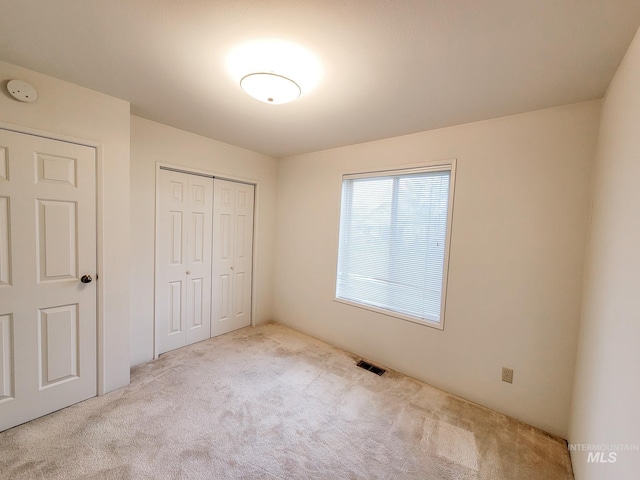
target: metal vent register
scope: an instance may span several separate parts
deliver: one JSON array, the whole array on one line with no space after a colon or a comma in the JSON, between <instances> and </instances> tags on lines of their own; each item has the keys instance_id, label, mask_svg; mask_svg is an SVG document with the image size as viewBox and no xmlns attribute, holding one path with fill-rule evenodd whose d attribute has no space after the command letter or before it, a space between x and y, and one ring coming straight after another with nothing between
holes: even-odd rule
<instances>
[{"instance_id":1,"label":"metal vent register","mask_svg":"<svg viewBox=\"0 0 640 480\"><path fill-rule=\"evenodd\" d=\"M363 360L362 360L357 363L357 366L364 369L372 372L379 376L383 375L386 371L385 369L381 368Z\"/></svg>"}]
</instances>

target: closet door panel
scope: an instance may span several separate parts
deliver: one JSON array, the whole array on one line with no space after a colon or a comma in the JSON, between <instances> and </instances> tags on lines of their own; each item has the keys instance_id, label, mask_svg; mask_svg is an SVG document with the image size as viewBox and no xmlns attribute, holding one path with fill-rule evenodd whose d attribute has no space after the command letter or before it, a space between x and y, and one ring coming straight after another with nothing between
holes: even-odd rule
<instances>
[{"instance_id":1,"label":"closet door panel","mask_svg":"<svg viewBox=\"0 0 640 480\"><path fill-rule=\"evenodd\" d=\"M252 287L254 186L241 183L214 179L214 246L213 269L213 310L211 331L212 337L251 325L251 291Z\"/></svg>"},{"instance_id":2,"label":"closet door panel","mask_svg":"<svg viewBox=\"0 0 640 480\"><path fill-rule=\"evenodd\" d=\"M155 305L157 350L158 354L211 337L210 336L211 288L212 205L213 179L184 173L160 169L158 175L156 250L156 298Z\"/></svg>"},{"instance_id":3,"label":"closet door panel","mask_svg":"<svg viewBox=\"0 0 640 480\"><path fill-rule=\"evenodd\" d=\"M212 212L213 180L209 178L196 176L191 176L189 184L191 194L189 208L189 216L188 237L186 281L187 294L186 315L186 345L210 338L211 299L212 243Z\"/></svg>"}]
</instances>

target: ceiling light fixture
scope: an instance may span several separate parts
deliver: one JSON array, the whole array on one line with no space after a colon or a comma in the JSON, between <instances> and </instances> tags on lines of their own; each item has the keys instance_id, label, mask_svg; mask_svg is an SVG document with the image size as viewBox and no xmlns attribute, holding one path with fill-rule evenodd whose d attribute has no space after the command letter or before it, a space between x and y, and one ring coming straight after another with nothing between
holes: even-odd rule
<instances>
[{"instance_id":1,"label":"ceiling light fixture","mask_svg":"<svg viewBox=\"0 0 640 480\"><path fill-rule=\"evenodd\" d=\"M282 104L290 102L298 98L301 94L301 90L298 84L292 80L286 77L272 73L253 73L243 77L240 81L241 88L249 95L254 98L265 103L274 104Z\"/></svg>"},{"instance_id":2,"label":"ceiling light fixture","mask_svg":"<svg viewBox=\"0 0 640 480\"><path fill-rule=\"evenodd\" d=\"M240 44L227 53L226 64L231 79L236 86L240 84L241 88L250 96L262 102L270 104L283 104L307 95L317 87L323 76L323 68L318 58L309 50L297 44L282 40L268 39L259 39Z\"/></svg>"}]
</instances>

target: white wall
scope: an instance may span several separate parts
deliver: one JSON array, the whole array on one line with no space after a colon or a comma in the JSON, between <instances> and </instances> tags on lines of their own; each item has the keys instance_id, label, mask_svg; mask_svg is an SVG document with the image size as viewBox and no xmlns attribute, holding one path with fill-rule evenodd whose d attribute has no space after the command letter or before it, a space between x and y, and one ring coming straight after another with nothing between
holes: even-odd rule
<instances>
[{"instance_id":1,"label":"white wall","mask_svg":"<svg viewBox=\"0 0 640 480\"><path fill-rule=\"evenodd\" d=\"M121 100L0 61L0 79L2 86L0 97L0 121L16 125L102 143L103 152L100 190L103 195L98 207L102 216L102 227L103 265L99 280L102 284L103 296L98 303L103 312L103 342L99 347L99 365L104 365L104 374L99 376L99 390L107 392L129 384L129 257L129 103ZM25 80L33 84L38 91L38 101L27 104L15 101L6 92L6 81L15 78Z\"/></svg>"},{"instance_id":2,"label":"white wall","mask_svg":"<svg viewBox=\"0 0 640 480\"><path fill-rule=\"evenodd\" d=\"M569 440L577 444L627 444L640 445L640 149L640 34L638 32L608 90L603 107L593 187L594 192L583 306ZM615 464L587 464L587 452L572 452L576 480L637 478L640 471L640 452L619 452Z\"/></svg>"},{"instance_id":3,"label":"white wall","mask_svg":"<svg viewBox=\"0 0 640 480\"><path fill-rule=\"evenodd\" d=\"M382 364L566 438L575 359L588 214L588 182L598 128L600 101L594 101L330 150L280 160L278 180L278 225L274 303L275 319ZM334 302L341 174L347 170L370 169L448 158L458 158L446 318L443 331ZM515 369L513 386L500 381L502 365Z\"/></svg>"},{"instance_id":4,"label":"white wall","mask_svg":"<svg viewBox=\"0 0 640 480\"><path fill-rule=\"evenodd\" d=\"M243 179L257 183L256 197L257 201L255 241L257 246L257 264L254 274L255 301L254 317L257 324L272 319L272 281L274 273L275 210L277 170L276 159L137 117L131 116L131 319L131 364L135 365L153 359L154 300L155 172L156 162L165 163L207 171L233 179Z\"/></svg>"}]
</instances>

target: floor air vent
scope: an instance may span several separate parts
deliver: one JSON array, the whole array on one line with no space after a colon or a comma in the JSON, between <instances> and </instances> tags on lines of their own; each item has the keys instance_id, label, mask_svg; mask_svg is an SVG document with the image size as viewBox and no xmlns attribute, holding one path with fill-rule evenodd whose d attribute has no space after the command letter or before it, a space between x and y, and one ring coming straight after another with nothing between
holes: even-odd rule
<instances>
[{"instance_id":1,"label":"floor air vent","mask_svg":"<svg viewBox=\"0 0 640 480\"><path fill-rule=\"evenodd\" d=\"M372 372L379 376L383 375L384 374L386 370L376 366L370 363L363 360L362 360L357 363L357 366L364 369Z\"/></svg>"}]
</instances>

